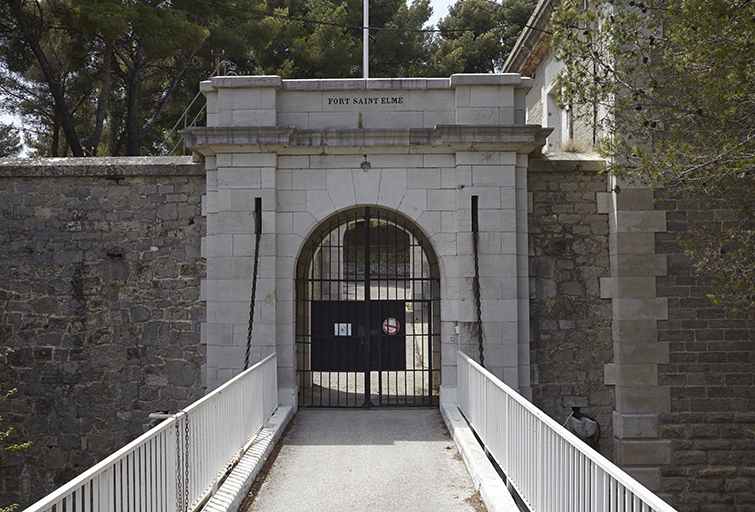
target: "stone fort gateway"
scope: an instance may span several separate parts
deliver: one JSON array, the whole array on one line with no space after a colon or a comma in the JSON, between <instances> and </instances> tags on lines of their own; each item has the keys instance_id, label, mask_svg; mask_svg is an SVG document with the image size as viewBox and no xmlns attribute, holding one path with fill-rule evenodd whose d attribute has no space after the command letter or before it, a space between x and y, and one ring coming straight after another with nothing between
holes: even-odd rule
<instances>
[{"instance_id":1,"label":"stone fort gateway","mask_svg":"<svg viewBox=\"0 0 755 512\"><path fill-rule=\"evenodd\" d=\"M200 86L207 99L207 127L190 128L184 135L192 157L7 160L0 162L0 309L4 383L14 383L20 392L1 407L38 447L27 455L4 455L0 498L29 504L140 434L153 411L175 411L238 374L244 366L277 352L279 402L299 407L432 406L455 399L457 349L466 353L561 423L576 409L594 418L600 426L599 451L669 501L686 492L720 496L749 495L752 491L755 415L752 375L752 323L711 307L679 244L687 208L644 186L620 183L600 172L600 161L584 155L542 154L552 129L532 122L528 96L535 82L514 73L429 79L284 80L277 76L214 77Z\"/></svg>"}]
</instances>

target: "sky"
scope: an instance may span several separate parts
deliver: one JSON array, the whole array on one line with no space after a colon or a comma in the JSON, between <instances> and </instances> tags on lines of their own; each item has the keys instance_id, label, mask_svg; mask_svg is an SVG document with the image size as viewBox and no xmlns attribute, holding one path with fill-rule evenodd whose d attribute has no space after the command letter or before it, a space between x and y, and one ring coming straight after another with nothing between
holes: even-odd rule
<instances>
[{"instance_id":1,"label":"sky","mask_svg":"<svg viewBox=\"0 0 755 512\"><path fill-rule=\"evenodd\" d=\"M456 3L456 0L431 0L431 5L433 9L433 14L428 23L437 26L439 19L447 16L449 7Z\"/></svg>"}]
</instances>

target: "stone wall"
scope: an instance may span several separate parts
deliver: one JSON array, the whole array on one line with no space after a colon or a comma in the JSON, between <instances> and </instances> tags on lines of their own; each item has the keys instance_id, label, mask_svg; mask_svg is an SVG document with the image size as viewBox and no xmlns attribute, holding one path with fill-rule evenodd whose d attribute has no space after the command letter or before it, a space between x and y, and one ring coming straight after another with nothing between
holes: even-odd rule
<instances>
[{"instance_id":1,"label":"stone wall","mask_svg":"<svg viewBox=\"0 0 755 512\"><path fill-rule=\"evenodd\" d=\"M699 212L696 205L668 199L657 193L656 209L667 210L667 233L656 233L656 252L667 257L668 275L657 278L657 296L668 298L668 320L658 322L658 340L669 342L669 364L659 365L658 383L671 389L671 412L660 416L660 436L671 444L671 465L662 469L662 491L670 496L672 504L681 512L754 510L755 506L755 334L755 322L734 316L712 306L704 279L695 274L691 261L679 243L694 217L703 220L713 229L717 225L723 227L724 212L712 210Z\"/></svg>"},{"instance_id":2,"label":"stone wall","mask_svg":"<svg viewBox=\"0 0 755 512\"><path fill-rule=\"evenodd\" d=\"M17 395L0 403L0 415L18 430L18 440L29 439L35 443L24 456L0 452L0 506L18 501L24 508L142 433L150 412L177 410L204 394L199 372L206 359L200 343L200 325L206 314L199 297L199 284L205 273L199 244L206 228L199 206L205 187L204 168L187 158L138 158L134 159L60 159L0 161L0 381L4 390L16 386Z\"/></svg>"},{"instance_id":3,"label":"stone wall","mask_svg":"<svg viewBox=\"0 0 755 512\"><path fill-rule=\"evenodd\" d=\"M545 159L531 162L528 185L531 196L531 210L529 216L530 244L530 290L532 387L534 403L562 424L575 406L597 420L601 428L600 451L610 459L612 455L612 412L614 408L614 388L604 384L604 365L612 361L611 300L601 298L599 279L609 275L608 230L608 215L597 213L596 194L606 190L605 176L598 174L596 163L560 165L556 162Z\"/></svg>"}]
</instances>

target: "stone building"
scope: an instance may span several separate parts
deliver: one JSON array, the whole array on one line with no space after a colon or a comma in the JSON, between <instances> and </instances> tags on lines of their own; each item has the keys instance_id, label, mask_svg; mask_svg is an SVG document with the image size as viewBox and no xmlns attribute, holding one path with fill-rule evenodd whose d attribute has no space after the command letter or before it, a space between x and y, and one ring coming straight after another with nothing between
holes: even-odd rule
<instances>
[{"instance_id":1,"label":"stone building","mask_svg":"<svg viewBox=\"0 0 755 512\"><path fill-rule=\"evenodd\" d=\"M27 504L142 432L149 412L177 409L241 371L244 364L252 305L254 317L250 363L277 351L280 402L302 406L429 405L455 398L457 348L483 359L486 367L561 422L577 407L601 424L600 451L669 499L741 504L751 493L753 442L746 430L753 427L751 324L709 307L674 240L683 227L684 205L655 200L647 188L616 187L595 159L541 155L547 138L558 133L537 117L539 81L513 74L459 75L441 79L283 80L278 77L215 77L201 86L208 100L208 125L185 134L194 158L0 161L0 205L4 226L0 241L0 306L4 383L18 383L18 396L2 403L6 416L38 444L27 457L3 455L2 498ZM250 297L256 259L257 277L254 302Z\"/></svg>"},{"instance_id":2,"label":"stone building","mask_svg":"<svg viewBox=\"0 0 755 512\"><path fill-rule=\"evenodd\" d=\"M697 275L681 244L694 219L707 218L711 229L727 229L727 211L701 210L701 205L680 201L640 184L619 182L614 177L604 177L605 189L596 196L598 211L608 214L609 224L607 253L611 271L600 279L600 296L610 303L612 344L605 360L602 381L615 392L612 432L614 462L681 511L724 510L751 510L755 508L755 443L753 436L755 420L755 329L755 323L712 306L704 278ZM543 162L557 158L559 145L575 139L589 148L600 135L598 126L575 123L569 112L558 109L551 80L564 65L555 59L550 45L549 20L552 2L540 1L502 70L533 78L533 85L527 96L527 122L554 128L549 137ZM532 379L534 402L556 417L560 412L553 404L566 401L563 390L542 379L545 360L549 363L554 343L548 331L534 336L531 346L533 368L539 368L540 380ZM543 301L543 292L537 284L545 277L538 265L533 265L536 295L534 306ZM533 171L540 163L530 166L530 187ZM536 237L530 216L531 236Z\"/></svg>"}]
</instances>

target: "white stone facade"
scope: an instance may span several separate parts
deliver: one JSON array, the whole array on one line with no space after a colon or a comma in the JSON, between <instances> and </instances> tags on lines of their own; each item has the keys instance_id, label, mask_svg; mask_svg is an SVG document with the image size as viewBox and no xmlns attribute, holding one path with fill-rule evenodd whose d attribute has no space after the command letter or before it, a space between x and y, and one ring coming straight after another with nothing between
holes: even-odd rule
<instances>
[{"instance_id":1,"label":"white stone facade","mask_svg":"<svg viewBox=\"0 0 755 512\"><path fill-rule=\"evenodd\" d=\"M207 192L202 203L208 231L202 247L208 270L201 292L208 308L202 336L207 348L206 385L213 389L241 370L245 353L254 247L254 198L262 198L262 236L254 329L253 362L277 350L282 403L295 403L295 270L305 244L321 222L336 212L364 205L398 213L411 220L431 244L440 273L441 333L441 393L452 394L456 384L455 353L460 346L475 354L477 339L472 333L476 317L471 222L471 196L479 197L480 268L486 366L509 384L529 396L529 312L526 179L529 153L541 148L548 131L525 123L525 95L532 82L515 74L494 75L457 75L442 79L284 80L276 76L216 77L201 86L208 99L208 127L192 129L187 138L194 153L204 158L207 174Z\"/></svg>"}]
</instances>

